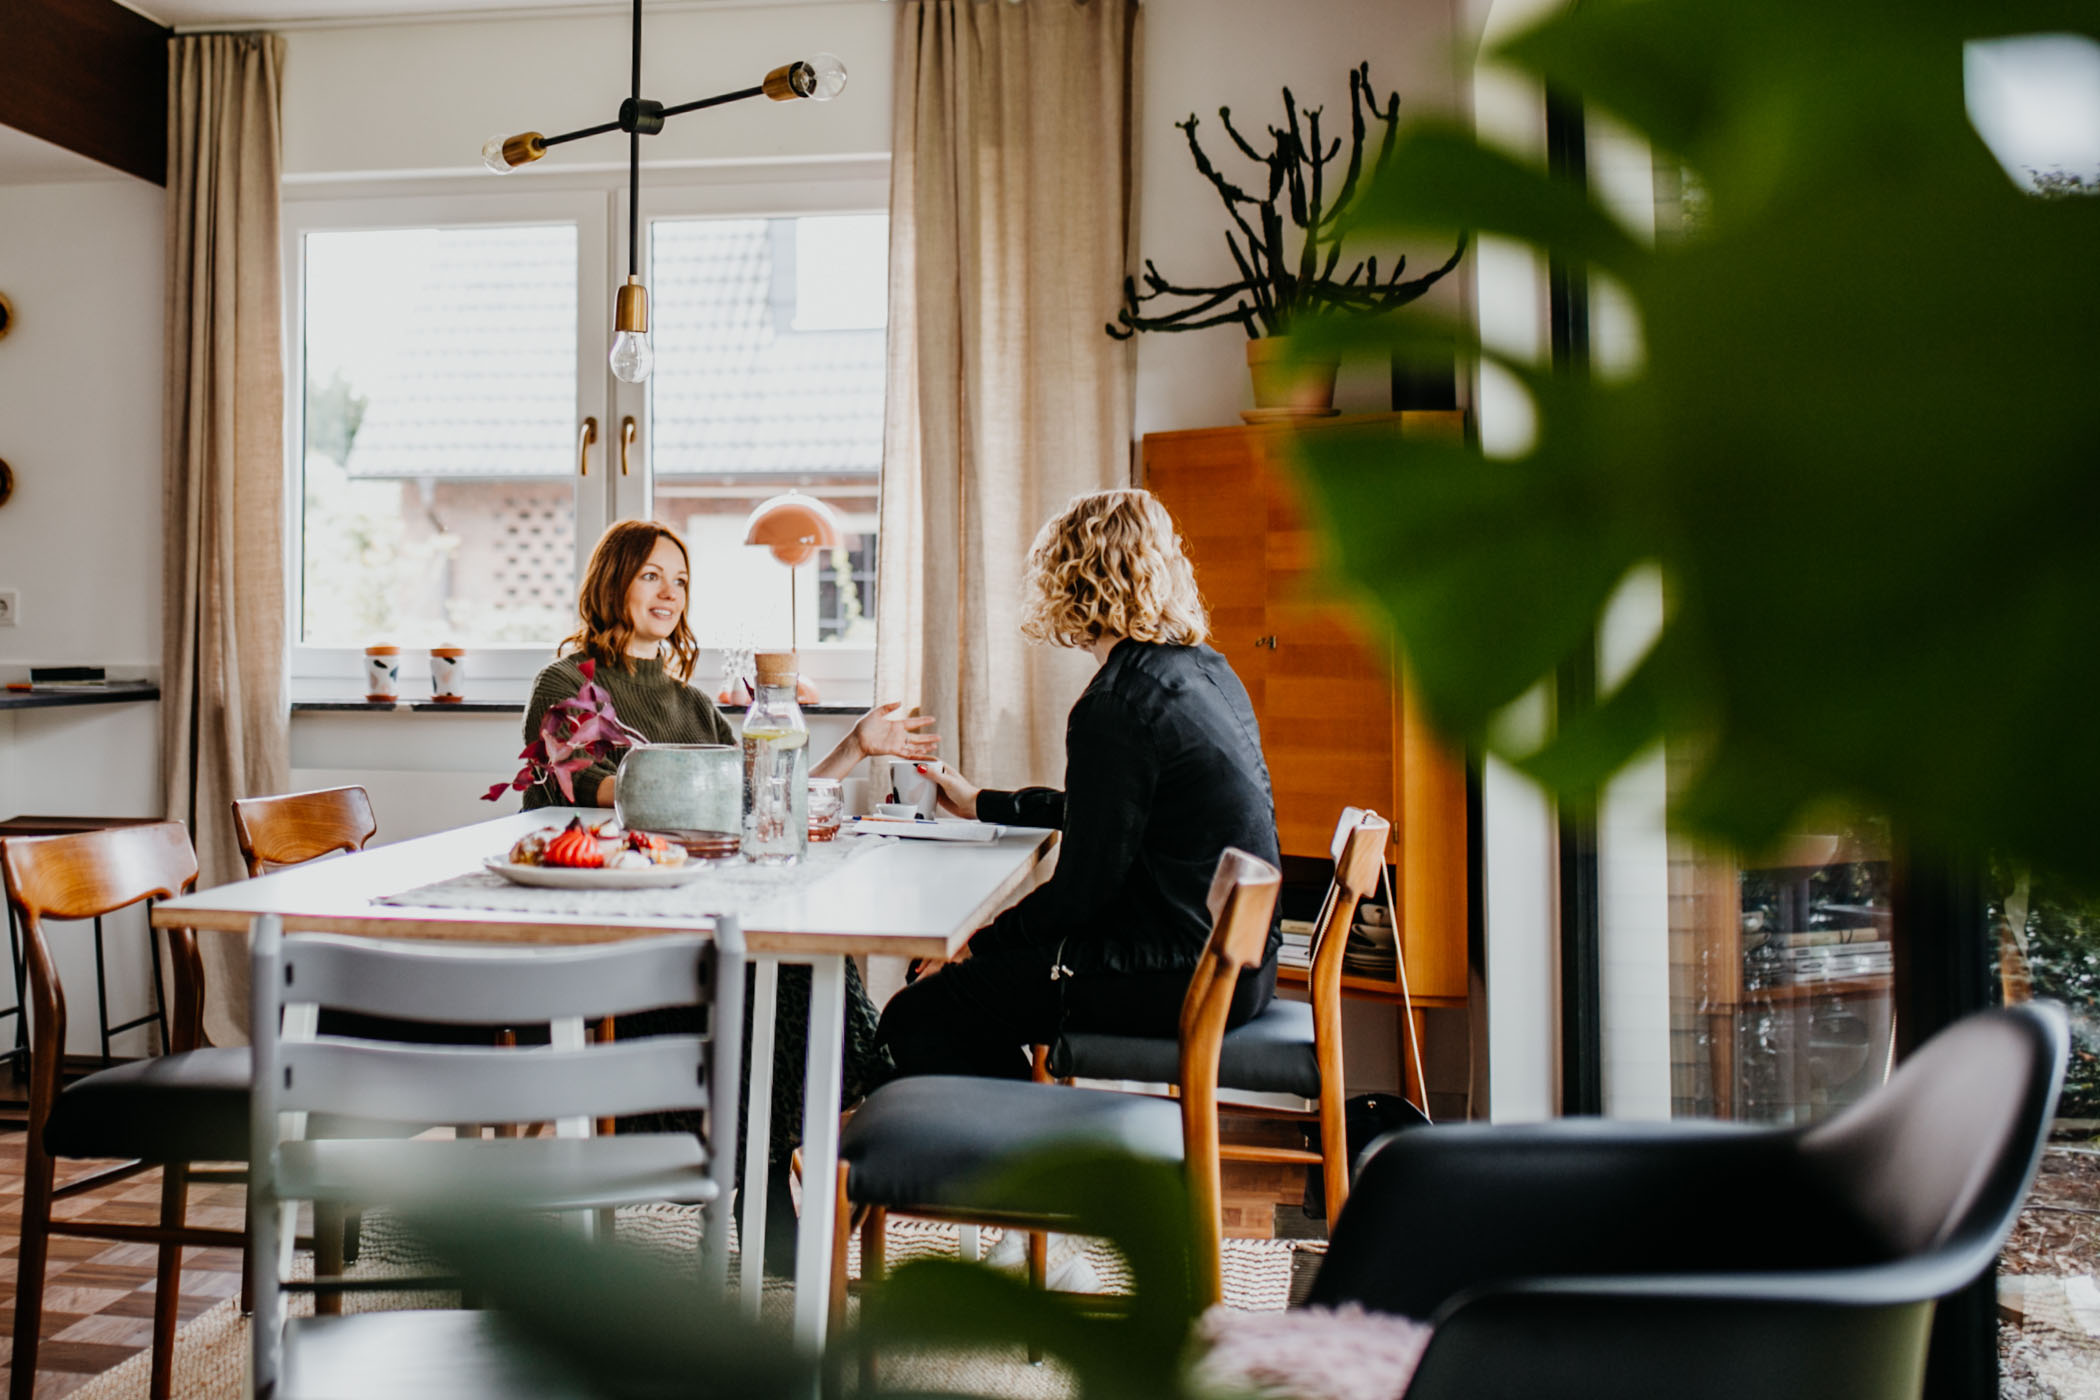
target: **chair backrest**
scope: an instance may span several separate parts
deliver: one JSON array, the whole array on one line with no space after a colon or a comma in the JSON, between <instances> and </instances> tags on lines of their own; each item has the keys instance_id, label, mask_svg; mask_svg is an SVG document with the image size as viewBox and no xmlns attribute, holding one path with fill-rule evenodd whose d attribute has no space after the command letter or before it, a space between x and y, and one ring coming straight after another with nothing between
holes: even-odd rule
<instances>
[{"instance_id":1,"label":"chair backrest","mask_svg":"<svg viewBox=\"0 0 2100 1400\"><path fill-rule=\"evenodd\" d=\"M250 877L265 875L270 869L296 865L328 854L361 850L376 832L376 823L366 789L355 785L266 797L238 799L231 804L238 842Z\"/></svg>"},{"instance_id":2,"label":"chair backrest","mask_svg":"<svg viewBox=\"0 0 2100 1400\"><path fill-rule=\"evenodd\" d=\"M1280 872L1272 865L1236 848L1228 848L1220 858L1208 901L1213 920L1212 931L1189 982L1180 1017L1179 1078L1185 1161L1189 1175L1197 1254L1196 1277L1215 1300L1222 1288L1218 1212L1222 1191L1218 1151L1217 1101L1219 1057L1234 991L1241 971L1262 962L1280 887Z\"/></svg>"},{"instance_id":3,"label":"chair backrest","mask_svg":"<svg viewBox=\"0 0 2100 1400\"><path fill-rule=\"evenodd\" d=\"M260 930L253 940L252 1031L259 1097L275 1112L312 1111L412 1123L515 1122L707 1109L720 1098L715 1076L740 1069L744 951L736 921L725 918L716 939L685 936L602 945L520 949L367 940L334 935L281 936ZM280 1030L286 1008L321 1005L349 1012L411 1020L523 1024L606 1017L669 1006L698 1006L705 1012L700 1032L552 1051L369 1042L342 1037L288 1039Z\"/></svg>"},{"instance_id":4,"label":"chair backrest","mask_svg":"<svg viewBox=\"0 0 2100 1400\"><path fill-rule=\"evenodd\" d=\"M1336 870L1316 928L1309 979L1311 999L1316 1008L1329 1003L1338 1009L1348 936L1361 903L1376 892L1390 836L1390 822L1371 811L1348 806L1338 820L1333 848Z\"/></svg>"},{"instance_id":5,"label":"chair backrest","mask_svg":"<svg viewBox=\"0 0 2100 1400\"><path fill-rule=\"evenodd\" d=\"M44 930L44 919L75 920L95 918L151 898L171 898L192 888L199 868L186 828L180 822L159 822L69 834L0 841L0 878L21 930L29 980L31 1016L30 1131L40 1140L42 1119L56 1099L67 1024L64 990ZM202 970L192 934L181 929L170 933L175 1002L170 1027L171 1049L194 1049L201 1020Z\"/></svg>"},{"instance_id":6,"label":"chair backrest","mask_svg":"<svg viewBox=\"0 0 2100 1400\"><path fill-rule=\"evenodd\" d=\"M1893 1258L1914 1260L1914 1267L1943 1275L1946 1286L1923 1296L1960 1288L1986 1268L2006 1239L2039 1164L2068 1064L2068 1033L2063 1013L2051 1004L2030 1004L1972 1015L1941 1032L1907 1058L1888 1084L1844 1112L1800 1131L1799 1151L1812 1173L1846 1198L1854 1214Z\"/></svg>"}]
</instances>

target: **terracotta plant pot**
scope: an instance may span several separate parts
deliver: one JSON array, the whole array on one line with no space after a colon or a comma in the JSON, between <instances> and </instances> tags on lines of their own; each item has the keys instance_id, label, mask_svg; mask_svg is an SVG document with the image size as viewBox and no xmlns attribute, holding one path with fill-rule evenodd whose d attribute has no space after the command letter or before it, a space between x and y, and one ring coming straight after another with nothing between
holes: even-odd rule
<instances>
[{"instance_id":1,"label":"terracotta plant pot","mask_svg":"<svg viewBox=\"0 0 2100 1400\"><path fill-rule=\"evenodd\" d=\"M1256 406L1255 413L1259 418L1284 417L1315 417L1332 415L1338 358L1324 358L1302 362L1288 361L1293 344L1288 336L1274 336L1247 341L1246 352Z\"/></svg>"}]
</instances>

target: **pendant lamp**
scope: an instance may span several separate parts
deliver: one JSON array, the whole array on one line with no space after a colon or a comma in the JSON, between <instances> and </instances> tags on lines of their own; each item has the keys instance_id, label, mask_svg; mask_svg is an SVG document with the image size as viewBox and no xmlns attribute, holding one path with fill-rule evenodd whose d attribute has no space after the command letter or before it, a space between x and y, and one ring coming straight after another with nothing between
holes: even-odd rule
<instances>
[{"instance_id":1,"label":"pendant lamp","mask_svg":"<svg viewBox=\"0 0 2100 1400\"><path fill-rule=\"evenodd\" d=\"M617 294L613 338L608 358L612 374L629 384L645 382L653 369L653 351L649 338L648 295L638 271L639 160L641 137L659 134L670 117L761 96L777 101L828 101L843 91L848 77L844 63L827 52L776 67L754 86L670 106L641 97L642 0L632 0L631 96L622 103L616 120L549 137L536 132L493 137L482 147L482 160L489 170L503 175L542 158L550 147L618 130L629 134L629 213L627 277Z\"/></svg>"}]
</instances>

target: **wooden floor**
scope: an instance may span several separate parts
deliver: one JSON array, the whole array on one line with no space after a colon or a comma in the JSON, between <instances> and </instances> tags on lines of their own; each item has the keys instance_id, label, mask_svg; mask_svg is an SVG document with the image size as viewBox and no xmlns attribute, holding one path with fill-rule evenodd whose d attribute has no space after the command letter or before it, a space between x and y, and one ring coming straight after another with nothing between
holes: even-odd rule
<instances>
[{"instance_id":1,"label":"wooden floor","mask_svg":"<svg viewBox=\"0 0 2100 1400\"><path fill-rule=\"evenodd\" d=\"M35 1396L42 1400L63 1396L150 1345L156 1249L152 1246L55 1237L51 1242ZM1304 1186L1303 1169L1252 1163L1226 1163L1224 1215L1225 1233L1239 1237L1324 1234L1321 1221L1306 1221L1299 1206ZM19 1127L0 1127L0 1383L11 1374L24 1135ZM150 1171L108 1190L59 1204L59 1217L148 1225L158 1220L159 1173ZM192 1249L185 1252L180 1313L185 1322L239 1291L241 1262L237 1250ZM189 1218L193 1224L237 1228L242 1224L244 1192L240 1186L206 1185L192 1188ZM1289 1142L1290 1128L1227 1121L1233 1137L1251 1141ZM95 1169L101 1164L61 1162L60 1182Z\"/></svg>"},{"instance_id":2,"label":"wooden floor","mask_svg":"<svg viewBox=\"0 0 2100 1400\"><path fill-rule=\"evenodd\" d=\"M157 1249L153 1246L55 1237L50 1242L36 1397L60 1397L149 1346ZM11 1375L24 1137L19 1127L0 1130L0 1364L0 1375ZM150 1225L159 1219L159 1173L152 1171L121 1183L107 1191L60 1203L58 1217ZM186 1250L180 1313L185 1322L240 1291L240 1252L227 1249ZM189 1218L196 1225L238 1228L242 1224L244 1192L239 1186L207 1185L192 1188ZM100 1164L61 1163L60 1182Z\"/></svg>"}]
</instances>

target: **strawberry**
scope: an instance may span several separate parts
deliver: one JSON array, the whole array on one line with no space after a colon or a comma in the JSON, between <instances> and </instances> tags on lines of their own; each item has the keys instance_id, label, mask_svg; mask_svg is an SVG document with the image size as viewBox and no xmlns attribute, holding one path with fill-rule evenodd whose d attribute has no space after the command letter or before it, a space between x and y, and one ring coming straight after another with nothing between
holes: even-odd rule
<instances>
[{"instance_id":1,"label":"strawberry","mask_svg":"<svg viewBox=\"0 0 2100 1400\"><path fill-rule=\"evenodd\" d=\"M587 831L577 828L562 831L548 842L543 858L547 865L574 868L602 868L605 862L598 841Z\"/></svg>"}]
</instances>

